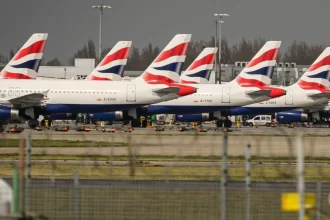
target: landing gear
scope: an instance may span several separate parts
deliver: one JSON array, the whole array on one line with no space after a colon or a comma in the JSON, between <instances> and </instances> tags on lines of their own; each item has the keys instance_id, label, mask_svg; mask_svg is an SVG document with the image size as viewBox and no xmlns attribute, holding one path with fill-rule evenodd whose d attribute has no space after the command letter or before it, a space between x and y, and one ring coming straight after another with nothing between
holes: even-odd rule
<instances>
[{"instance_id":1,"label":"landing gear","mask_svg":"<svg viewBox=\"0 0 330 220\"><path fill-rule=\"evenodd\" d=\"M229 128L233 125L232 124L231 120L226 119L224 120L217 120L216 122L216 126L219 127L224 127Z\"/></svg>"},{"instance_id":2,"label":"landing gear","mask_svg":"<svg viewBox=\"0 0 330 220\"><path fill-rule=\"evenodd\" d=\"M39 121L35 119L32 119L28 121L28 126L33 129L34 128L38 126L39 126Z\"/></svg>"}]
</instances>

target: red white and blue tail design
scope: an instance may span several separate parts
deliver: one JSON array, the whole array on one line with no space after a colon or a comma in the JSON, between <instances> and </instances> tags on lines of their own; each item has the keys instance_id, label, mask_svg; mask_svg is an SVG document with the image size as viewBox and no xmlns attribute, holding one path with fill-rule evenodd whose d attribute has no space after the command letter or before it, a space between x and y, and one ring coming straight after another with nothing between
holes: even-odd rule
<instances>
[{"instance_id":1,"label":"red white and blue tail design","mask_svg":"<svg viewBox=\"0 0 330 220\"><path fill-rule=\"evenodd\" d=\"M213 68L216 55L218 49L213 47L214 48L205 48L186 70L187 71L184 71L180 78L180 83L191 84L208 84L210 78L211 72Z\"/></svg>"},{"instance_id":2,"label":"red white and blue tail design","mask_svg":"<svg viewBox=\"0 0 330 220\"><path fill-rule=\"evenodd\" d=\"M190 42L191 38L191 34L179 34L175 36L144 72L135 80L142 80L146 82L155 84L160 83L175 83L179 81L180 76L186 56L188 46Z\"/></svg>"},{"instance_id":3,"label":"red white and blue tail design","mask_svg":"<svg viewBox=\"0 0 330 220\"><path fill-rule=\"evenodd\" d=\"M310 90L317 90L322 91L327 90L330 85L329 79L330 77L329 70L330 72L330 47L327 47L321 54L308 69L301 78L297 81L297 85L303 89Z\"/></svg>"},{"instance_id":4,"label":"red white and blue tail design","mask_svg":"<svg viewBox=\"0 0 330 220\"><path fill-rule=\"evenodd\" d=\"M87 80L103 80L118 81L122 80L124 70L132 43L132 41L119 41L109 52L99 64L86 79Z\"/></svg>"},{"instance_id":5,"label":"red white and blue tail design","mask_svg":"<svg viewBox=\"0 0 330 220\"><path fill-rule=\"evenodd\" d=\"M266 86L270 85L274 67L275 67L276 63L277 56L281 45L281 41L269 41L265 43L265 44L236 78L235 80L240 86L245 87L259 87Z\"/></svg>"},{"instance_id":6,"label":"red white and blue tail design","mask_svg":"<svg viewBox=\"0 0 330 220\"><path fill-rule=\"evenodd\" d=\"M0 78L7 79L36 79L38 70L41 62L44 50L45 45L49 34L43 33L37 33L32 35L29 39L23 46L10 61L0 73Z\"/></svg>"}]
</instances>

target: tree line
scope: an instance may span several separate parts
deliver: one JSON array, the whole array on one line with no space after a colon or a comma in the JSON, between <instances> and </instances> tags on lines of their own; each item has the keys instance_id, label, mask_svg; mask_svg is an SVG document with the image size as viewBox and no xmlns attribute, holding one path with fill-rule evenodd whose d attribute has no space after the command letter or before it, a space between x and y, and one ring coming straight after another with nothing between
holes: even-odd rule
<instances>
[{"instance_id":1,"label":"tree line","mask_svg":"<svg viewBox=\"0 0 330 220\"><path fill-rule=\"evenodd\" d=\"M265 43L266 39L262 38L258 38L251 40L247 40L243 37L240 42L230 46L227 39L223 38L221 42L221 64L232 64L237 61L249 61ZM281 51L278 57L278 62L294 62L300 65L310 65L320 54L326 47L328 45L316 44L308 44L305 42L294 41L285 52ZM145 70L148 66L155 58L159 54L161 50L158 46L154 46L150 43L145 47L141 49L134 47L131 48L129 58L125 70ZM210 40L191 41L188 49L184 69L188 67L190 64L199 54L205 47L211 47L215 45L215 39L213 36ZM69 65L74 65L74 58L95 58L97 63L99 62L96 51L97 51L96 47L93 41L89 40L86 45L85 45L75 53L68 61ZM41 65L52 66L60 66L62 65L59 59L56 57L46 62L43 60ZM8 58L0 54L0 63L6 63L14 56L15 52L11 49ZM101 53L101 60L110 51L111 47L105 47Z\"/></svg>"}]
</instances>

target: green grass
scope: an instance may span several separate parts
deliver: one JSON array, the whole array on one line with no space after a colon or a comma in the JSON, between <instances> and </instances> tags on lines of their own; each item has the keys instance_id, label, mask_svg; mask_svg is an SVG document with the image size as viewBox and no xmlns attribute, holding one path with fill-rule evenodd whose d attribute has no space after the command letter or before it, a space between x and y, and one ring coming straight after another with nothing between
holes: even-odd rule
<instances>
[{"instance_id":1,"label":"green grass","mask_svg":"<svg viewBox=\"0 0 330 220\"><path fill-rule=\"evenodd\" d=\"M214 180L220 180L220 167L212 167L208 166L202 167L188 167L184 166L180 167L173 167L141 165L135 167L121 166L116 167L108 165L74 165L56 164L58 165L46 164L41 165L32 165L32 174L33 178L50 178L54 168L55 174L55 178L71 178L76 170L81 178L96 179L125 179L129 180L133 179L148 180ZM296 167L277 167L272 165L264 166L252 166L251 177L253 181L296 181ZM330 181L330 167L305 167L305 181ZM245 166L240 167L228 167L228 176L230 180L245 180ZM14 165L10 164L0 164L0 177L11 177Z\"/></svg>"},{"instance_id":2,"label":"green grass","mask_svg":"<svg viewBox=\"0 0 330 220\"><path fill-rule=\"evenodd\" d=\"M98 187L98 186L75 189L71 187L63 187L33 188L31 192L31 211L35 213L43 214L51 219L75 219L74 214L76 209L80 219L89 219L98 220L109 219L118 220L122 219L129 220L194 220L216 220L220 219L221 196L219 190L215 189L201 190L194 190L162 189L155 187L137 189L122 189L112 186L109 182L108 186ZM281 192L278 192L270 190L266 191L254 191L250 193L251 202L250 219L257 220L262 220L297 219L297 213L285 213L281 211ZM246 199L244 190L227 191L227 219L234 220L238 220L245 219L245 215ZM79 198L78 202L78 206L74 206L74 198ZM325 193L322 198L326 201Z\"/></svg>"},{"instance_id":3,"label":"green grass","mask_svg":"<svg viewBox=\"0 0 330 220\"><path fill-rule=\"evenodd\" d=\"M173 161L196 162L216 162L221 160L221 156L180 156L182 157L175 156L151 155L146 156L136 156L136 160L141 161ZM34 155L32 151L32 160L78 160L101 161L108 161L110 156L94 155L43 155L35 154ZM251 162L268 163L286 163L290 162L295 163L297 158L291 157L269 157L251 156ZM305 157L305 163L330 163L330 157ZM245 156L228 156L228 163L234 162L238 162L245 163ZM0 154L0 160L18 160L18 154ZM113 160L120 161L127 161L129 157L122 155L123 156L112 156Z\"/></svg>"},{"instance_id":4,"label":"green grass","mask_svg":"<svg viewBox=\"0 0 330 220\"><path fill-rule=\"evenodd\" d=\"M128 146L128 143L120 142L114 142L94 141L80 141L60 140L51 140L43 139L39 140L37 139L32 142L33 147L87 147L97 147L114 146L118 147L123 146ZM17 139L0 139L0 147L18 147L19 145L19 140Z\"/></svg>"}]
</instances>

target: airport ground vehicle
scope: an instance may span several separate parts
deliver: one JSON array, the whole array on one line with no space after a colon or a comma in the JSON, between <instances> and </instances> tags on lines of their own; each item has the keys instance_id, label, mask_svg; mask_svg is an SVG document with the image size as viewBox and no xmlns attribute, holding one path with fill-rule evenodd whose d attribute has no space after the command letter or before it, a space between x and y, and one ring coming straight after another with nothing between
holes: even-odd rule
<instances>
[{"instance_id":1,"label":"airport ground vehicle","mask_svg":"<svg viewBox=\"0 0 330 220\"><path fill-rule=\"evenodd\" d=\"M254 117L255 118L250 119L245 122L246 124L247 125L252 127L253 126L266 126L272 123L272 116L270 115L258 115Z\"/></svg>"}]
</instances>

